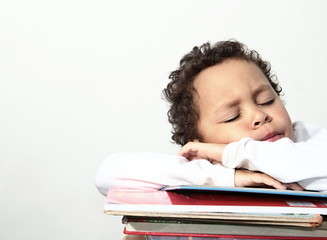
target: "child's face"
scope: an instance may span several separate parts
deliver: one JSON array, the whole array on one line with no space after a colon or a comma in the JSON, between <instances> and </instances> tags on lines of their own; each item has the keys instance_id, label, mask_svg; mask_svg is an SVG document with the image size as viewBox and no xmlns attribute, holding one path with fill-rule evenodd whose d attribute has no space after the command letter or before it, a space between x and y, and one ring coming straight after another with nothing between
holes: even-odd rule
<instances>
[{"instance_id":1,"label":"child's face","mask_svg":"<svg viewBox=\"0 0 327 240\"><path fill-rule=\"evenodd\" d=\"M195 79L194 86L198 93L195 100L198 105L200 116L198 124L198 130L202 137L204 142L226 144L237 141L245 137L249 137L261 141L275 141L281 138L286 137L292 139L293 133L292 122L283 104L266 77L258 67L254 63L243 60L237 60L233 59L208 68L202 71Z\"/></svg>"}]
</instances>

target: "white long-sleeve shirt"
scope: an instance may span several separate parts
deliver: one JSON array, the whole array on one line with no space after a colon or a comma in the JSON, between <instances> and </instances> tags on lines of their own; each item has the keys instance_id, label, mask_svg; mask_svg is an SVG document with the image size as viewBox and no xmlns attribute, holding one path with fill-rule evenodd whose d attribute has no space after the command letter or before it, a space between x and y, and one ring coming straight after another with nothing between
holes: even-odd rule
<instances>
[{"instance_id":1,"label":"white long-sleeve shirt","mask_svg":"<svg viewBox=\"0 0 327 240\"><path fill-rule=\"evenodd\" d=\"M234 168L245 168L263 172L283 182L299 182L303 187L307 189L324 191L327 190L327 130L304 122L296 122L294 125L294 142L286 137L275 142L265 142L255 141L249 138L245 138L237 142L231 143L226 146L223 154L222 165L213 165L209 161L202 159L190 161L183 157L169 154L150 152L135 152L129 153L125 152L113 154L103 161L99 167L95 179L95 183L99 191L105 196L110 188L122 188L129 189L141 187L152 188L159 188L165 185L189 184L200 185L234 186Z\"/></svg>"},{"instance_id":2,"label":"white long-sleeve shirt","mask_svg":"<svg viewBox=\"0 0 327 240\"><path fill-rule=\"evenodd\" d=\"M245 138L240 141L232 143L227 145L223 153L222 164L227 167L232 168L245 168L250 170L263 172L285 183L292 182L298 182L306 189L323 191L327 191L327 130L323 128L304 122L296 122L293 124L294 130L294 142L286 137L275 142L255 141L249 138Z\"/></svg>"},{"instance_id":3,"label":"white long-sleeve shirt","mask_svg":"<svg viewBox=\"0 0 327 240\"><path fill-rule=\"evenodd\" d=\"M177 185L181 184L229 186L234 186L234 169L224 167L220 165L212 165L209 161L201 159L190 161L183 157L175 155L155 152L123 152L119 153L116 153L110 156L101 163L97 171L95 179L95 183L99 191L104 195L106 195L109 189L113 187L126 188L141 187L145 184L151 183L151 186L157 186L159 188L166 185Z\"/></svg>"}]
</instances>

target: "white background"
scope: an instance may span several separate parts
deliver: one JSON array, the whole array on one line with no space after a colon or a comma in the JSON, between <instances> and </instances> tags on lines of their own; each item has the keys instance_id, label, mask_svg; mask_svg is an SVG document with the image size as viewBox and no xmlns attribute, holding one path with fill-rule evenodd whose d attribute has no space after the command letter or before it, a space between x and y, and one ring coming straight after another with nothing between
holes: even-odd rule
<instances>
[{"instance_id":1,"label":"white background","mask_svg":"<svg viewBox=\"0 0 327 240\"><path fill-rule=\"evenodd\" d=\"M170 143L170 127L166 118L167 105L161 98L161 90L167 85L169 73L177 67L181 57L194 46L209 41L213 42L234 38L257 50L263 57L271 62L273 70L278 76L285 93L285 101L293 120L305 120L327 127L327 113L325 109L327 84L326 72L327 68L327 1L321 0L300 1L230 0L222 1L188 0L140 1L58 0L54 1L34 0L3 0L0 4L0 226L0 240L69 240L78 239L119 240L123 237L120 217L107 216L102 212L104 199L93 186L94 175L98 165L109 154L119 151L155 151L175 153L179 147Z\"/></svg>"}]
</instances>

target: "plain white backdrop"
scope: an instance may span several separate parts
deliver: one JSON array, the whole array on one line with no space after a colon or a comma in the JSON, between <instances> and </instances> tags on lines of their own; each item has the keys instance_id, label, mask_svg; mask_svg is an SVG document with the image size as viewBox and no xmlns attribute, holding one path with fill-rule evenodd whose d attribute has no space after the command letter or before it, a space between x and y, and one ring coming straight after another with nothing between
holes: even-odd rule
<instances>
[{"instance_id":1,"label":"plain white backdrop","mask_svg":"<svg viewBox=\"0 0 327 240\"><path fill-rule=\"evenodd\" d=\"M259 0L198 0L124 1L76 0L36 1L13 0L0 2L0 211L0 240L7 240L70 240L75 239L120 240L122 236L121 217L106 216L103 212L104 197L97 192L93 182L95 172L100 162L111 153L119 151L157 151L175 154L179 147L170 142L171 128L166 119L167 105L161 98L161 92L168 82L168 74L177 67L181 57L194 46L209 41L213 42L234 38L255 49L272 64L273 71L277 74L285 94L284 100L293 120L305 120L327 127L326 95L327 85L326 71L327 67L327 0L279 0L275 1Z\"/></svg>"}]
</instances>

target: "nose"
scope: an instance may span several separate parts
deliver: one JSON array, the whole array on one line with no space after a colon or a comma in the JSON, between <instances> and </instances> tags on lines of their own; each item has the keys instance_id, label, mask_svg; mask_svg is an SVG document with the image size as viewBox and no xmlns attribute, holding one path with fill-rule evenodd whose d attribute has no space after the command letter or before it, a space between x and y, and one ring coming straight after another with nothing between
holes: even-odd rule
<instances>
[{"instance_id":1,"label":"nose","mask_svg":"<svg viewBox=\"0 0 327 240\"><path fill-rule=\"evenodd\" d=\"M258 128L262 125L266 123L271 122L272 119L271 116L264 112L259 109L257 109L253 114L253 118L251 123L251 127L254 129L256 129Z\"/></svg>"}]
</instances>

